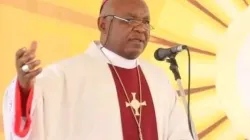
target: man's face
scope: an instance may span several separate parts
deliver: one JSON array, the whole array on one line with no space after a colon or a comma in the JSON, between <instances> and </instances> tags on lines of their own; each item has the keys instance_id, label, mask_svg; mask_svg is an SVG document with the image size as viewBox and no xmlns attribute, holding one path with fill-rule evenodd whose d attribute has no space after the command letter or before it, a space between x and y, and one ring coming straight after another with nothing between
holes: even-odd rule
<instances>
[{"instance_id":1,"label":"man's face","mask_svg":"<svg viewBox=\"0 0 250 140\"><path fill-rule=\"evenodd\" d=\"M138 57L144 50L147 45L149 39L151 27L150 24L150 16L148 8L145 2L141 0L120 0L122 1L114 2L113 7L114 5L114 14L113 16L109 16L111 20L109 20L110 29L107 35L108 36L108 40L107 47L109 47L108 45L112 46L113 51L114 51L118 54L128 59L134 59Z\"/></svg>"}]
</instances>

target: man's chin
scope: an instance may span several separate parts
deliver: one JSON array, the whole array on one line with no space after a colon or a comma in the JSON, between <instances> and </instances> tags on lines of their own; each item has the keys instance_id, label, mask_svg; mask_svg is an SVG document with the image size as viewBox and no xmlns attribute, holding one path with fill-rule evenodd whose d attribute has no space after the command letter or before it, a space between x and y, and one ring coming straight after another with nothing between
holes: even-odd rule
<instances>
[{"instance_id":1,"label":"man's chin","mask_svg":"<svg viewBox=\"0 0 250 140\"><path fill-rule=\"evenodd\" d=\"M135 59L139 57L142 53L144 49L142 48L130 48L130 49L126 51L127 60L128 59Z\"/></svg>"}]
</instances>

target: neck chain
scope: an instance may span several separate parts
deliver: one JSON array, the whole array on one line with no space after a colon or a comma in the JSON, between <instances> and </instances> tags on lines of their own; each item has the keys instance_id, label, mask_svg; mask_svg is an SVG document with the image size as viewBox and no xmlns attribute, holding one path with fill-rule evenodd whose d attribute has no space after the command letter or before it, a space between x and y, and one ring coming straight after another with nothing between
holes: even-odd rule
<instances>
[{"instance_id":1,"label":"neck chain","mask_svg":"<svg viewBox=\"0 0 250 140\"><path fill-rule=\"evenodd\" d=\"M133 115L137 125L139 133L139 136L140 140L143 140L143 138L141 126L141 122L142 110L142 106L140 106L139 111L140 111L139 116L139 122L136 116L136 114L135 109L134 111L131 105L130 107L131 111ZM111 60L108 58L102 50L103 47L99 49L101 50L101 51L106 58L110 63L117 76L119 81L121 85L123 90L128 102L131 103L131 100L129 99L127 91L117 71ZM139 84L139 90L140 102L142 102L142 93L141 82L141 78L139 69L137 65L137 61L136 60L137 72Z\"/></svg>"}]
</instances>

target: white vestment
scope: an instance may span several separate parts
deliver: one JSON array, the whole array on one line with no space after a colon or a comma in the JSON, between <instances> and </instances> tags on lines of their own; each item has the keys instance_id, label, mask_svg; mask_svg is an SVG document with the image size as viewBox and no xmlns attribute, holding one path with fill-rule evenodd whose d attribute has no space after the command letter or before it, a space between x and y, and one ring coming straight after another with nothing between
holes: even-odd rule
<instances>
[{"instance_id":1,"label":"white vestment","mask_svg":"<svg viewBox=\"0 0 250 140\"><path fill-rule=\"evenodd\" d=\"M32 106L30 114L32 119L31 126L28 133L25 137L18 137L14 132L15 100L15 93L16 79L12 82L5 93L3 105L4 125L5 140L123 140L122 128L121 123L121 119L115 84L107 60L100 50L98 45L92 43L85 53L59 62L44 69L42 73L36 78L34 89L34 96L32 102ZM186 115L178 103L176 91L172 88L164 72L155 66L141 60L138 61L144 74L150 89L155 109L158 134L159 140L192 140L188 127L188 123ZM105 54L110 58L114 65L121 67L133 67L135 64L133 60L126 60L106 50Z\"/></svg>"}]
</instances>

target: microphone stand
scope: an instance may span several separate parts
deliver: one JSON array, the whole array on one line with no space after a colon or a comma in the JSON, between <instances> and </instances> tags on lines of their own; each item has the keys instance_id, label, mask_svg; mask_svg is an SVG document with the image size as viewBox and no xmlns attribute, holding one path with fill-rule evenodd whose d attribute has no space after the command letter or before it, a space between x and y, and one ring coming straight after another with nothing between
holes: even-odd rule
<instances>
[{"instance_id":1,"label":"microphone stand","mask_svg":"<svg viewBox=\"0 0 250 140\"><path fill-rule=\"evenodd\" d=\"M199 140L195 129L193 119L192 121L191 113L189 111L188 104L185 96L185 92L183 87L180 74L178 69L178 65L176 60L175 57L177 53L176 53L172 55L165 60L169 63L170 63L170 69L173 73L176 81L179 88L179 92L182 99L183 104L188 117L191 120L187 120L190 121L191 128L190 132L191 130L191 135L193 136L194 140Z\"/></svg>"}]
</instances>

